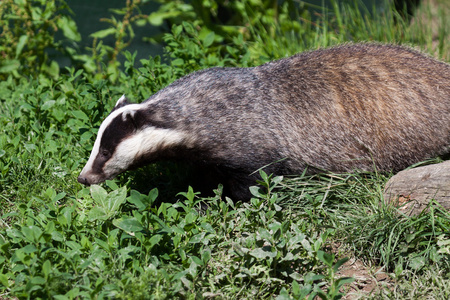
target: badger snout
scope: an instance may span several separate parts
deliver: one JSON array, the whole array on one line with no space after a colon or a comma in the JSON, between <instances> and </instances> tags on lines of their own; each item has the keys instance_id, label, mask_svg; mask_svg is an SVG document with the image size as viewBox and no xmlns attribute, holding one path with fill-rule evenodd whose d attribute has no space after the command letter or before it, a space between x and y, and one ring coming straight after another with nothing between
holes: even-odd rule
<instances>
[{"instance_id":1,"label":"badger snout","mask_svg":"<svg viewBox=\"0 0 450 300\"><path fill-rule=\"evenodd\" d=\"M88 179L88 178L81 175L79 177L78 175L77 181L82 184L86 186L90 186L91 184Z\"/></svg>"},{"instance_id":2,"label":"badger snout","mask_svg":"<svg viewBox=\"0 0 450 300\"><path fill-rule=\"evenodd\" d=\"M110 179L115 176L108 176L104 173L95 173L91 171L89 171L83 170L79 175L77 178L77 181L82 184L86 186L90 186L96 184L98 184L104 182L108 179Z\"/></svg>"}]
</instances>

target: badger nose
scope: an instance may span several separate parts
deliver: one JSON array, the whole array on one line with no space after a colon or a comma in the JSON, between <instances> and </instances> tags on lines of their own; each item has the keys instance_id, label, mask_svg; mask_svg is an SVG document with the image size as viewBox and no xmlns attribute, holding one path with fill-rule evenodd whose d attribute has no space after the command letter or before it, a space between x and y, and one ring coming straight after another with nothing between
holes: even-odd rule
<instances>
[{"instance_id":1,"label":"badger nose","mask_svg":"<svg viewBox=\"0 0 450 300\"><path fill-rule=\"evenodd\" d=\"M89 180L85 177L80 175L79 177L78 175L77 181L82 184L86 186L88 186L91 184L87 181Z\"/></svg>"}]
</instances>

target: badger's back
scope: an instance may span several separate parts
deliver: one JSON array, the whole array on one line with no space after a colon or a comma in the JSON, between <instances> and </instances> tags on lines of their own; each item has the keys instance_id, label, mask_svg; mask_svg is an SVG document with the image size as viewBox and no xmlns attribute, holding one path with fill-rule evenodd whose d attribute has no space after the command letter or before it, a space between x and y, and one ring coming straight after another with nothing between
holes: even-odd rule
<instances>
[{"instance_id":1,"label":"badger's back","mask_svg":"<svg viewBox=\"0 0 450 300\"><path fill-rule=\"evenodd\" d=\"M374 166L383 171L397 171L422 160L448 151L450 144L450 66L415 51L402 47L371 44L349 45L298 55L286 60L282 63L265 65L262 69L266 78L275 78L271 82L275 94L282 104L276 106L274 111L283 111L285 140L292 145L296 143L302 147L289 147L297 151L295 156L313 166L331 171L374 170Z\"/></svg>"},{"instance_id":2,"label":"badger's back","mask_svg":"<svg viewBox=\"0 0 450 300\"><path fill-rule=\"evenodd\" d=\"M309 52L272 62L253 68L214 68L191 74L165 89L149 100L160 106L162 110L170 110L176 127L191 132L196 136L208 159L218 164L223 163L230 167L249 171L285 158L283 162L273 166L273 170L286 173L301 172L307 165L312 170L344 171L365 170L397 171L414 163L447 151L450 143L450 66L420 53L404 47L373 44L356 44Z\"/></svg>"}]
</instances>

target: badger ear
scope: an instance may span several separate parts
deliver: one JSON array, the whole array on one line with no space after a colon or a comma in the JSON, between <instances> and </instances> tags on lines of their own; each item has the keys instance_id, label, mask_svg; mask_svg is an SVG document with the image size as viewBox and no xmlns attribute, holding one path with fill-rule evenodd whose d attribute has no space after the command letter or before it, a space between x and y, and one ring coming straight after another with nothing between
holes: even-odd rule
<instances>
[{"instance_id":1,"label":"badger ear","mask_svg":"<svg viewBox=\"0 0 450 300\"><path fill-rule=\"evenodd\" d=\"M125 95L124 93L121 98L120 97L118 101L117 101L115 105L114 110L127 105L131 103L128 102L128 100Z\"/></svg>"},{"instance_id":2,"label":"badger ear","mask_svg":"<svg viewBox=\"0 0 450 300\"><path fill-rule=\"evenodd\" d=\"M136 118L136 110L128 109L126 109L122 114L122 119L124 122L128 122L132 124L136 130L138 126Z\"/></svg>"}]
</instances>

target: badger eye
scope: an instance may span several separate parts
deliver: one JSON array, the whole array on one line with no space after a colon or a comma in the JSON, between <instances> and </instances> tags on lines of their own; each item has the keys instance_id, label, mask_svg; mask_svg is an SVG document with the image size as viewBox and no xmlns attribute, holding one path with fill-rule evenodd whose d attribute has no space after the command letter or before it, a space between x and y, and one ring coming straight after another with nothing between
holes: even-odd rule
<instances>
[{"instance_id":1,"label":"badger eye","mask_svg":"<svg viewBox=\"0 0 450 300\"><path fill-rule=\"evenodd\" d=\"M104 149L100 151L100 153L102 157L107 158L109 157L110 153L108 150Z\"/></svg>"}]
</instances>

